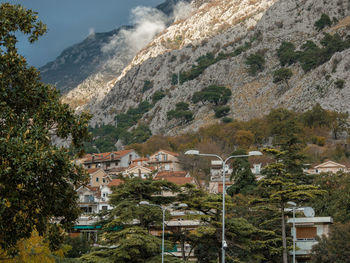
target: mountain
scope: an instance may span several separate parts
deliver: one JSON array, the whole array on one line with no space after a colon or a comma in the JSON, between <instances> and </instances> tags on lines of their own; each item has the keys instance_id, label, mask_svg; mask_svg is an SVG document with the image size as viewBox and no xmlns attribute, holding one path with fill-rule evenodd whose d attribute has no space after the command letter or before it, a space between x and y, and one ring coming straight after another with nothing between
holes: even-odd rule
<instances>
[{"instance_id":1,"label":"mountain","mask_svg":"<svg viewBox=\"0 0 350 263\"><path fill-rule=\"evenodd\" d=\"M221 121L215 117L214 111L218 108L212 103L193 103L192 95L211 85L227 87L233 94L227 104L230 110L227 117L246 120L264 115L274 108L283 107L300 111L306 110L316 103L327 109L342 111L349 111L350 88L349 61L350 48L348 30L350 26L350 2L345 0L332 1L314 0L291 1L287 0L216 0L201 1L191 1L191 6L184 4L180 10L187 10L151 40L149 44L134 55L123 67L111 74L108 84L90 87L93 92L78 87L72 90L63 97L63 101L69 103L79 111L88 109L93 115L92 124L101 123L115 123L116 116L126 112L131 107L135 108L143 101L152 102L153 95L157 92L162 94L161 99L154 102L148 112L144 113L140 121L149 126L153 134L174 134L196 129L206 124ZM185 120L180 118L168 119L168 112L176 110L175 103L186 102L193 115L193 120ZM101 71L87 77L95 79L98 74L104 75Z\"/></svg>"}]
</instances>

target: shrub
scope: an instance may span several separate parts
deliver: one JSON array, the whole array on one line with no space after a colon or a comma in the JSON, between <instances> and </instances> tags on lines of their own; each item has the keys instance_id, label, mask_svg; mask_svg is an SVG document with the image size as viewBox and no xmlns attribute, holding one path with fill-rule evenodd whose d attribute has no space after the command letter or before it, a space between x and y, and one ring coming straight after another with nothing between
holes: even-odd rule
<instances>
[{"instance_id":1,"label":"shrub","mask_svg":"<svg viewBox=\"0 0 350 263\"><path fill-rule=\"evenodd\" d=\"M189 111L189 106L188 104L184 102L179 102L181 103L177 103L176 106L175 110L172 110L167 112L167 116L168 120L177 119L181 119L186 122L193 120L193 115L191 111Z\"/></svg>"},{"instance_id":2,"label":"shrub","mask_svg":"<svg viewBox=\"0 0 350 263\"><path fill-rule=\"evenodd\" d=\"M192 99L193 103L197 103L201 101L202 103L207 102L213 103L216 105L223 105L227 103L230 98L232 94L231 90L225 87L213 85L212 85L205 88L200 91L193 94Z\"/></svg>"},{"instance_id":3,"label":"shrub","mask_svg":"<svg viewBox=\"0 0 350 263\"><path fill-rule=\"evenodd\" d=\"M224 117L223 119L222 117L222 122L225 123L229 123L233 122L233 119L228 117Z\"/></svg>"},{"instance_id":4,"label":"shrub","mask_svg":"<svg viewBox=\"0 0 350 263\"><path fill-rule=\"evenodd\" d=\"M177 85L178 83L178 74L174 73L175 74L172 74L171 84L173 85Z\"/></svg>"},{"instance_id":5,"label":"shrub","mask_svg":"<svg viewBox=\"0 0 350 263\"><path fill-rule=\"evenodd\" d=\"M345 81L342 79L337 79L339 80L335 81L335 85L338 89L342 89L344 87Z\"/></svg>"},{"instance_id":6,"label":"shrub","mask_svg":"<svg viewBox=\"0 0 350 263\"><path fill-rule=\"evenodd\" d=\"M153 104L160 100L166 96L164 91L163 90L159 90L157 91L153 94L152 99Z\"/></svg>"},{"instance_id":7,"label":"shrub","mask_svg":"<svg viewBox=\"0 0 350 263\"><path fill-rule=\"evenodd\" d=\"M325 14L322 14L320 19L316 21L314 25L318 31L319 31L326 27L327 26L331 26L332 22L329 16Z\"/></svg>"},{"instance_id":8,"label":"shrub","mask_svg":"<svg viewBox=\"0 0 350 263\"><path fill-rule=\"evenodd\" d=\"M322 136L316 136L312 138L312 142L313 144L317 144L319 146L324 146L326 142L326 138Z\"/></svg>"},{"instance_id":9,"label":"shrub","mask_svg":"<svg viewBox=\"0 0 350 263\"><path fill-rule=\"evenodd\" d=\"M277 51L277 55L279 59L282 66L294 64L296 61L297 63L297 54L295 51L295 47L293 43L289 42L282 42L282 43Z\"/></svg>"},{"instance_id":10,"label":"shrub","mask_svg":"<svg viewBox=\"0 0 350 263\"><path fill-rule=\"evenodd\" d=\"M146 80L144 81L144 85L142 91L143 92L144 92L152 88L153 88L153 82L149 81L150 80Z\"/></svg>"},{"instance_id":11,"label":"shrub","mask_svg":"<svg viewBox=\"0 0 350 263\"><path fill-rule=\"evenodd\" d=\"M264 68L265 60L263 56L260 54L256 53L248 56L245 63L249 66L249 73L254 76L258 71L262 71Z\"/></svg>"},{"instance_id":12,"label":"shrub","mask_svg":"<svg viewBox=\"0 0 350 263\"><path fill-rule=\"evenodd\" d=\"M215 112L215 116L216 118L220 118L225 116L229 113L230 109L230 107L228 106L218 106L220 107L216 107L214 110Z\"/></svg>"},{"instance_id":13,"label":"shrub","mask_svg":"<svg viewBox=\"0 0 350 263\"><path fill-rule=\"evenodd\" d=\"M284 82L289 86L288 84L288 80L292 77L293 73L292 73L291 69L287 68L281 68L275 71L274 70L273 77L273 81L274 83L278 83L283 81Z\"/></svg>"}]
</instances>

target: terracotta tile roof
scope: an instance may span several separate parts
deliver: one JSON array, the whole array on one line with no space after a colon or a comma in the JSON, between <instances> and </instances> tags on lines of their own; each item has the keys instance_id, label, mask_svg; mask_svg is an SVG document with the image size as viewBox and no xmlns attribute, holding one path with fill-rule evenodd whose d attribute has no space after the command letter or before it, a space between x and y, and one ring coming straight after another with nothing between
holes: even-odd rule
<instances>
[{"instance_id":1,"label":"terracotta tile roof","mask_svg":"<svg viewBox=\"0 0 350 263\"><path fill-rule=\"evenodd\" d=\"M112 154L114 154L113 160L114 159L118 159L135 150L131 149L129 150L124 150L113 152L98 153L86 155L84 163L88 163L92 162L94 156L94 161L105 161L112 160Z\"/></svg>"},{"instance_id":2,"label":"terracotta tile roof","mask_svg":"<svg viewBox=\"0 0 350 263\"><path fill-rule=\"evenodd\" d=\"M92 174L101 169L102 168L91 168L86 171L90 174Z\"/></svg>"},{"instance_id":3,"label":"terracotta tile roof","mask_svg":"<svg viewBox=\"0 0 350 263\"><path fill-rule=\"evenodd\" d=\"M120 179L114 179L106 186L111 187L121 185L123 182L124 184L124 181Z\"/></svg>"},{"instance_id":4,"label":"terracotta tile roof","mask_svg":"<svg viewBox=\"0 0 350 263\"><path fill-rule=\"evenodd\" d=\"M132 160L132 162L146 161L149 161L149 158L143 157L144 158L140 158Z\"/></svg>"},{"instance_id":5,"label":"terracotta tile roof","mask_svg":"<svg viewBox=\"0 0 350 263\"><path fill-rule=\"evenodd\" d=\"M164 178L159 178L154 180L165 180L169 182L171 182L177 185L183 185L187 183L194 183L193 180L193 178L189 177L168 177Z\"/></svg>"},{"instance_id":6,"label":"terracotta tile roof","mask_svg":"<svg viewBox=\"0 0 350 263\"><path fill-rule=\"evenodd\" d=\"M182 171L161 171L159 172L158 172L156 176L154 177L156 178L160 178L158 179L162 178L175 177L185 177L187 173L188 172Z\"/></svg>"}]
</instances>

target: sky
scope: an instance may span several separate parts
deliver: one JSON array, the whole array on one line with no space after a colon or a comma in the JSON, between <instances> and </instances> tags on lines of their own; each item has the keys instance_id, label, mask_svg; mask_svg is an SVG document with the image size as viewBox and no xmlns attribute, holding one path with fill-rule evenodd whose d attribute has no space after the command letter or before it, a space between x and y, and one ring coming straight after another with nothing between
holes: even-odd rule
<instances>
[{"instance_id":1,"label":"sky","mask_svg":"<svg viewBox=\"0 0 350 263\"><path fill-rule=\"evenodd\" d=\"M106 32L117 28L122 25L130 24L130 11L137 6L147 6L154 7L166 0L57 0L0 0L0 3L7 2L19 4L38 12L39 19L47 25L48 32L36 42L29 44L25 37L19 36L19 42L18 44L19 52L27 58L28 64L37 67L43 66L48 62L53 60L66 48L85 39L91 32Z\"/></svg>"}]
</instances>

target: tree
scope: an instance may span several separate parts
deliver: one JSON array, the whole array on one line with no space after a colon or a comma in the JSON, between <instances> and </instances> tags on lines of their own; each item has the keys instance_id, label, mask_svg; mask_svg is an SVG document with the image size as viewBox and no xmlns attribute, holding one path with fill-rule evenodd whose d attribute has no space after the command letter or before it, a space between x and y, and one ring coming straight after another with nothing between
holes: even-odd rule
<instances>
[{"instance_id":1,"label":"tree","mask_svg":"<svg viewBox=\"0 0 350 263\"><path fill-rule=\"evenodd\" d=\"M277 51L277 55L279 59L282 66L289 65L291 65L297 62L298 56L297 58L297 54L295 51L295 45L292 43L283 41L278 50Z\"/></svg>"},{"instance_id":2,"label":"tree","mask_svg":"<svg viewBox=\"0 0 350 263\"><path fill-rule=\"evenodd\" d=\"M234 180L234 184L227 189L227 193L232 196L236 194L241 193L245 194L252 193L257 184L256 183L256 179L252 172L250 168L250 164L248 160L248 158L235 158L233 163L232 166L233 171L230 177L231 181L232 179ZM245 155L247 154L245 150L238 150L234 152L230 155Z\"/></svg>"},{"instance_id":3,"label":"tree","mask_svg":"<svg viewBox=\"0 0 350 263\"><path fill-rule=\"evenodd\" d=\"M265 60L263 56L263 55L257 53L255 54L250 54L247 58L245 63L249 66L249 73L253 76L255 76L257 72L259 72L263 70L264 68Z\"/></svg>"},{"instance_id":4,"label":"tree","mask_svg":"<svg viewBox=\"0 0 350 263\"><path fill-rule=\"evenodd\" d=\"M79 150L82 145L82 141L88 137L87 123L89 118L87 114L77 115L67 105L60 103L59 91L40 82L39 73L35 68L28 66L24 57L17 53L16 44L16 32L21 32L28 36L28 40L32 43L45 33L46 27L38 20L35 12L25 9L19 5L12 5L4 2L0 7L0 73L0 218L0 247L6 250L16 247L16 242L23 238L29 238L35 228L41 236L45 232L48 221L53 217L59 218L61 223L66 226L77 218L80 212L76 201L77 195L73 188L84 181L85 175L81 168L72 163L66 149L52 143L54 139L70 140L72 146Z\"/></svg>"},{"instance_id":5,"label":"tree","mask_svg":"<svg viewBox=\"0 0 350 263\"><path fill-rule=\"evenodd\" d=\"M275 71L274 70L273 78L274 76L273 82L276 83L284 82L287 86L289 89L289 85L288 81L292 76L293 74L291 70L287 68L281 68Z\"/></svg>"},{"instance_id":6,"label":"tree","mask_svg":"<svg viewBox=\"0 0 350 263\"><path fill-rule=\"evenodd\" d=\"M216 118L220 118L225 116L229 113L230 109L230 107L228 106L218 106L220 107L216 107L214 110L215 112L215 116Z\"/></svg>"},{"instance_id":7,"label":"tree","mask_svg":"<svg viewBox=\"0 0 350 263\"><path fill-rule=\"evenodd\" d=\"M348 113L345 113L333 111L331 112L330 113L330 127L333 133L333 136L335 140L337 140L339 136L339 134L346 131L349 127L348 121L349 115Z\"/></svg>"},{"instance_id":8,"label":"tree","mask_svg":"<svg viewBox=\"0 0 350 263\"><path fill-rule=\"evenodd\" d=\"M322 238L317 237L318 244L314 245L312 249L312 254L311 263L339 263L348 262L350 255L350 224L349 222L345 224L336 224L332 226L328 237L323 236Z\"/></svg>"},{"instance_id":9,"label":"tree","mask_svg":"<svg viewBox=\"0 0 350 263\"><path fill-rule=\"evenodd\" d=\"M296 168L299 164L290 165L295 161L293 158L295 154L290 155L285 151L281 151L274 149L266 149L265 152L272 154L275 158L277 162L269 165L261 172L265 177L258 182L258 192L259 198L255 199L252 203L259 204L261 205L259 209L265 210L267 208L280 213L280 224L282 244L282 253L283 263L287 263L287 242L286 233L285 214L284 209L288 201L293 201L299 204L304 203L316 197L325 193L317 187L309 184L303 184L303 180L301 178L303 174L301 170Z\"/></svg>"},{"instance_id":10,"label":"tree","mask_svg":"<svg viewBox=\"0 0 350 263\"><path fill-rule=\"evenodd\" d=\"M324 14L322 14L320 19L316 21L314 25L318 31L319 31L326 27L327 26L331 26L332 22L328 15Z\"/></svg>"},{"instance_id":11,"label":"tree","mask_svg":"<svg viewBox=\"0 0 350 263\"><path fill-rule=\"evenodd\" d=\"M204 87L201 91L193 93L192 99L193 103L204 102L214 103L216 106L221 105L225 105L229 100L232 94L231 90L225 87L221 86L212 85L205 88Z\"/></svg>"},{"instance_id":12,"label":"tree","mask_svg":"<svg viewBox=\"0 0 350 263\"><path fill-rule=\"evenodd\" d=\"M151 226L162 224L162 212L159 207L144 205L139 205L140 201L149 201L150 204L168 205L176 199L172 196L167 197L159 195L162 191L179 192L178 186L163 180L155 181L151 179L131 178L124 178L124 183L114 188L113 194L111 195L110 203L114 208L106 213L100 223L103 227L101 235L104 247L85 255L81 258L83 262L109 262L132 263L145 262L161 252L161 239L148 233ZM170 247L170 242L166 242L166 247ZM166 214L166 218L169 218L169 214Z\"/></svg>"}]
</instances>

